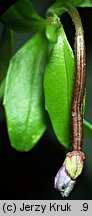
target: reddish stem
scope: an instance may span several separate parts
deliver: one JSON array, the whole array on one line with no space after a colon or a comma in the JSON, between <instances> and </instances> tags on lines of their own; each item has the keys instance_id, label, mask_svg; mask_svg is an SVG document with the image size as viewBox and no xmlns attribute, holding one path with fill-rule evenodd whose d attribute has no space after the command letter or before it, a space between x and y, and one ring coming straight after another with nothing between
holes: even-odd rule
<instances>
[{"instance_id":1,"label":"reddish stem","mask_svg":"<svg viewBox=\"0 0 92 216\"><path fill-rule=\"evenodd\" d=\"M86 74L86 54L85 49L84 36L83 31L78 30L76 33L75 44L75 59L76 57L75 81L74 89L72 101L71 115L72 129L72 142L73 150L82 150L83 138L83 115L82 106L83 98L85 90Z\"/></svg>"},{"instance_id":2,"label":"reddish stem","mask_svg":"<svg viewBox=\"0 0 92 216\"><path fill-rule=\"evenodd\" d=\"M82 151L83 137L83 113L82 108L83 98L85 90L86 70L86 55L84 37L84 33L81 20L78 12L77 9L68 2L66 1L62 1L59 5L58 15L62 14L62 12L63 10L68 12L70 15L72 19L75 26L76 33L75 38L75 77L74 91L73 93L71 111L71 115L72 133L72 143L73 151ZM53 8L52 11L53 13Z\"/></svg>"},{"instance_id":3,"label":"reddish stem","mask_svg":"<svg viewBox=\"0 0 92 216\"><path fill-rule=\"evenodd\" d=\"M65 9L69 13L72 18L73 22L75 26L76 33L75 38L75 62L76 60L75 67L75 79L74 90L72 99L71 114L72 133L72 146L74 151L80 150L79 151L83 150L82 149L83 139L83 113L82 108L83 98L85 90L86 74L86 55L84 37L84 33L81 20L78 12L75 7L73 7L70 3L66 2L62 2L61 5L61 9Z\"/></svg>"}]
</instances>

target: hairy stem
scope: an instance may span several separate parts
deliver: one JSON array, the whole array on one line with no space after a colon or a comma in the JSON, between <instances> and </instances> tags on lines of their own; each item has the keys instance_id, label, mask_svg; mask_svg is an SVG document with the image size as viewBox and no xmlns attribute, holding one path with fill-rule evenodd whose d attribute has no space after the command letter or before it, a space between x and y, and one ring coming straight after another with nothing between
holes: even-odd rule
<instances>
[{"instance_id":1,"label":"hairy stem","mask_svg":"<svg viewBox=\"0 0 92 216\"><path fill-rule=\"evenodd\" d=\"M73 95L72 99L71 114L72 132L72 144L73 150L82 150L83 138L83 120L82 105L85 88L86 78L86 55L84 37L84 33L81 20L78 11L73 6L68 3L65 3L66 10L67 10L72 18L73 22L74 23L76 32L75 37L75 75L75 81Z\"/></svg>"},{"instance_id":2,"label":"hairy stem","mask_svg":"<svg viewBox=\"0 0 92 216\"><path fill-rule=\"evenodd\" d=\"M82 25L80 17L78 12L74 7L67 3L66 3L68 11L72 18L75 26L76 31L75 40L75 57L76 61L75 70L75 82L73 94L71 112L72 132L72 142L73 150L82 150L83 138L83 120L82 105L85 88L86 74L86 54L85 49L84 34Z\"/></svg>"}]
</instances>

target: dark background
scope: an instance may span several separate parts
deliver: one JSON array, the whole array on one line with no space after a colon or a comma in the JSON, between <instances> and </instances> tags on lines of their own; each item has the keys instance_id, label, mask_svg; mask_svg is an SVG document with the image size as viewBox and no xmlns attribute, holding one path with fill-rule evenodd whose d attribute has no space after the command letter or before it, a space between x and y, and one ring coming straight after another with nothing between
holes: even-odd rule
<instances>
[{"instance_id":1,"label":"dark background","mask_svg":"<svg viewBox=\"0 0 92 216\"><path fill-rule=\"evenodd\" d=\"M43 199L41 200L50 199L63 199L62 197L53 187L54 178L58 170L64 161L66 152L65 151L57 140L51 127L49 128L39 142L30 152L26 153L22 153L18 152L11 147L10 144L7 132L6 122L4 120L0 126L0 199L31 199L29 200L38 199ZM85 38L87 50L87 78L86 82L87 90L86 107L86 111L85 115L86 119L92 123L92 98L91 94L92 90L92 77L91 73L92 69L92 8L79 8L78 10L82 19L85 34ZM92 138L86 136L84 139L83 149L86 155L85 166L82 175L77 179L77 183L73 191L68 199L92 199ZM65 14L62 19L62 22L64 26L67 36L73 49L74 37L74 28L69 15ZM43 1L41 0L32 0L33 4L40 15L44 14L46 8L54 1L48 0ZM15 33L15 37L14 41L15 41L14 53L30 36L29 34L19 34ZM2 14L5 9L3 7Z\"/></svg>"}]
</instances>

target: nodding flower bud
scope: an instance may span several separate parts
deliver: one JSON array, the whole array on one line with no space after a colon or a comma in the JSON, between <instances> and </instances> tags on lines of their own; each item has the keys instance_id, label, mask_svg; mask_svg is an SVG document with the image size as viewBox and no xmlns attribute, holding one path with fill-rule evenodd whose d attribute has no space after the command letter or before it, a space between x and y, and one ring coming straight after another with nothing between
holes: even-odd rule
<instances>
[{"instance_id":1,"label":"nodding flower bud","mask_svg":"<svg viewBox=\"0 0 92 216\"><path fill-rule=\"evenodd\" d=\"M62 196L64 197L68 197L71 192L73 189L76 182L76 178L81 174L83 167L83 162L85 158L85 156L83 152L79 151L71 151L73 152L69 152L66 156L66 158L62 166L59 170L55 178L54 185L55 189L59 190Z\"/></svg>"},{"instance_id":2,"label":"nodding flower bud","mask_svg":"<svg viewBox=\"0 0 92 216\"><path fill-rule=\"evenodd\" d=\"M83 168L83 162L85 158L85 156L83 152L81 151L71 151L73 152L69 152L66 156L65 163L66 169L69 175L72 179L76 179L81 173Z\"/></svg>"},{"instance_id":3,"label":"nodding flower bud","mask_svg":"<svg viewBox=\"0 0 92 216\"><path fill-rule=\"evenodd\" d=\"M59 190L62 196L64 197L68 197L74 187L74 186L76 182L75 180L72 180L68 173L66 169L65 162L64 162L62 166L59 170L55 178L54 185L55 189Z\"/></svg>"}]
</instances>

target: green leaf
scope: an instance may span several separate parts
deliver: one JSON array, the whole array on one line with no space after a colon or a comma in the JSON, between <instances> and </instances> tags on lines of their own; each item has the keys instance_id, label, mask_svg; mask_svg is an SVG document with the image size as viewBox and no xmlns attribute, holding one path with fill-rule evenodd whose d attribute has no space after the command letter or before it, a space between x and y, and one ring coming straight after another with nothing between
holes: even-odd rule
<instances>
[{"instance_id":1,"label":"green leaf","mask_svg":"<svg viewBox=\"0 0 92 216\"><path fill-rule=\"evenodd\" d=\"M37 34L28 41L17 53L12 59L9 67L7 76L6 81L5 93L4 98L4 105L6 114L8 130L11 143L12 146L16 149L20 151L27 151L32 149L35 144L36 144L43 134L45 132L47 123L46 120L46 113L44 109L43 83L42 85L44 69L47 57L48 52L48 48L47 39L43 36L39 34Z\"/></svg>"},{"instance_id":2,"label":"green leaf","mask_svg":"<svg viewBox=\"0 0 92 216\"><path fill-rule=\"evenodd\" d=\"M1 17L1 19L0 19L3 24L12 29L15 31L20 32L32 32L37 31L43 29L45 24L45 20L37 14L33 7L33 6L30 0L21 0L19 1L9 8Z\"/></svg>"},{"instance_id":3,"label":"green leaf","mask_svg":"<svg viewBox=\"0 0 92 216\"><path fill-rule=\"evenodd\" d=\"M61 27L58 31L58 40L56 44L54 45L47 65L45 71L44 81L45 101L45 107L49 114L54 130L57 137L60 142L64 147L69 148L71 144L71 126L70 115L71 105L72 95L74 83L74 56L71 48L67 40L63 27Z\"/></svg>"},{"instance_id":4,"label":"green leaf","mask_svg":"<svg viewBox=\"0 0 92 216\"><path fill-rule=\"evenodd\" d=\"M12 53L13 41L13 32L7 28L4 27L2 33L0 37L0 84L4 78L5 78L9 63Z\"/></svg>"},{"instance_id":5,"label":"green leaf","mask_svg":"<svg viewBox=\"0 0 92 216\"><path fill-rule=\"evenodd\" d=\"M48 40L52 43L56 43L57 41L58 34L58 30L61 26L60 18L55 15L53 15L53 16L48 19L50 19L49 23L46 27L45 33Z\"/></svg>"}]
</instances>

